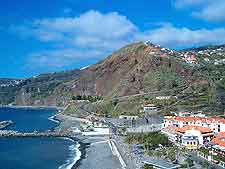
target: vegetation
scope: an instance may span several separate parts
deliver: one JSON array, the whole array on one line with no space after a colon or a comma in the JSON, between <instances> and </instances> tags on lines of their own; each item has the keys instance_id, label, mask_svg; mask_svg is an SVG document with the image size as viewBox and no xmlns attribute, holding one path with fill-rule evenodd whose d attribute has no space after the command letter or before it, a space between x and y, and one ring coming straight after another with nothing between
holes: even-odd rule
<instances>
[{"instance_id":1,"label":"vegetation","mask_svg":"<svg viewBox=\"0 0 225 169\"><path fill-rule=\"evenodd\" d=\"M213 158L215 160L225 162L225 158L224 155L218 154L216 155L214 155Z\"/></svg>"},{"instance_id":2,"label":"vegetation","mask_svg":"<svg viewBox=\"0 0 225 169\"><path fill-rule=\"evenodd\" d=\"M95 96L87 95L89 96L83 95L75 95L77 96L72 96L72 100L87 100L91 102L96 102L103 99L103 98L99 96Z\"/></svg>"},{"instance_id":3,"label":"vegetation","mask_svg":"<svg viewBox=\"0 0 225 169\"><path fill-rule=\"evenodd\" d=\"M133 143L145 144L144 145L145 149L149 150L157 148L160 146L167 146L169 145L169 141L167 136L161 133L157 132L151 132L153 133L142 134L144 133L138 134L128 134L126 137L125 141L130 144Z\"/></svg>"},{"instance_id":4,"label":"vegetation","mask_svg":"<svg viewBox=\"0 0 225 169\"><path fill-rule=\"evenodd\" d=\"M209 55L203 55L198 54L198 49L194 50L198 60L198 64L188 64L182 59L181 52L175 52L173 55L167 51L160 48L152 44L147 45L141 42L128 45L117 51L101 62L90 67L88 71L84 70L74 70L55 73L44 74L23 80L19 85L13 86L0 87L0 104L8 104L14 102L21 105L58 105L65 106L71 99L76 100L88 100L94 104L89 106L99 111L98 113L102 115L117 116L121 114L134 115L138 115L142 104L150 102L160 107L163 113L167 113L172 110L184 109L189 110L202 110L207 112L211 112L219 114L223 113L225 109L225 68L224 64L214 64L215 59L220 60L225 58L225 47L221 50L217 51L212 54L211 47L209 50ZM176 95L180 99L174 100L161 101L153 99L157 96L170 95L168 96ZM121 99L112 99L122 96L126 96L144 93L146 95L136 98L128 97L121 101ZM93 96L97 94L105 97L103 102L100 96ZM159 94L146 94L153 91ZM6 84L5 81L2 83L0 78L0 84ZM96 108L97 104L101 108ZM205 61L206 57L209 61Z\"/></svg>"},{"instance_id":5,"label":"vegetation","mask_svg":"<svg viewBox=\"0 0 225 169\"><path fill-rule=\"evenodd\" d=\"M209 155L209 150L203 147L202 146L199 150L200 152L207 156Z\"/></svg>"},{"instance_id":6,"label":"vegetation","mask_svg":"<svg viewBox=\"0 0 225 169\"><path fill-rule=\"evenodd\" d=\"M154 169L154 167L150 165L146 164L144 165L144 169Z\"/></svg>"},{"instance_id":7,"label":"vegetation","mask_svg":"<svg viewBox=\"0 0 225 169\"><path fill-rule=\"evenodd\" d=\"M155 72L151 72L145 75L144 79L144 83L146 86L148 85L159 90L166 89L170 89L180 87L185 85L185 82L181 77L172 67L160 66Z\"/></svg>"},{"instance_id":8,"label":"vegetation","mask_svg":"<svg viewBox=\"0 0 225 169\"><path fill-rule=\"evenodd\" d=\"M195 165L194 164L194 163L192 159L188 158L187 158L181 166L181 168L189 168Z\"/></svg>"}]
</instances>

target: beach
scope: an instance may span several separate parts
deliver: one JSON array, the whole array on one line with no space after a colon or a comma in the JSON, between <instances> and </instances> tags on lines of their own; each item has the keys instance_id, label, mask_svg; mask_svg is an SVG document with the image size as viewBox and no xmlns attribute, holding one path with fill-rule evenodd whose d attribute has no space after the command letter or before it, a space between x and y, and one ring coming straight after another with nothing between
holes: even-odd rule
<instances>
[{"instance_id":1,"label":"beach","mask_svg":"<svg viewBox=\"0 0 225 169\"><path fill-rule=\"evenodd\" d=\"M113 154L109 144L109 137L107 136L86 136L78 135L74 137L76 138L80 145L79 149L81 153L81 156L79 160L73 165L72 169L121 169L122 167L119 160L117 156ZM59 127L56 128L62 130L66 130L69 128L79 129L81 123L86 121L85 120L85 119L75 117L67 116L69 115L64 115L60 113L55 118L61 122Z\"/></svg>"},{"instance_id":2,"label":"beach","mask_svg":"<svg viewBox=\"0 0 225 169\"><path fill-rule=\"evenodd\" d=\"M121 169L121 166L119 161L117 157L112 154L110 147L106 138L102 137L91 137L82 141L83 143L88 145L83 152L83 154L85 150L85 154L84 155L78 163L78 165L73 165L75 166L71 169Z\"/></svg>"}]
</instances>

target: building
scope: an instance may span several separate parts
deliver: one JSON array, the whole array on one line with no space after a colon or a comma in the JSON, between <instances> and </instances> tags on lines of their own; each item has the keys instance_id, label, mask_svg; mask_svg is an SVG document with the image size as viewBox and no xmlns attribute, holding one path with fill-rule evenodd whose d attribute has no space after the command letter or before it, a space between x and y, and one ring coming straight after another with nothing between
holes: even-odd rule
<instances>
[{"instance_id":1,"label":"building","mask_svg":"<svg viewBox=\"0 0 225 169\"><path fill-rule=\"evenodd\" d=\"M207 116L200 111L196 112L180 111L182 112L175 113L175 115L183 117L205 117Z\"/></svg>"},{"instance_id":2,"label":"building","mask_svg":"<svg viewBox=\"0 0 225 169\"><path fill-rule=\"evenodd\" d=\"M183 111L180 112L179 113L178 111L177 116L184 117L190 117L191 116L191 112Z\"/></svg>"},{"instance_id":3,"label":"building","mask_svg":"<svg viewBox=\"0 0 225 169\"><path fill-rule=\"evenodd\" d=\"M189 126L180 127L176 128L178 141L179 143L180 141L181 145L188 149L198 149L200 145L201 146L205 144L203 143L209 142L213 136L214 135L212 130L209 128L200 126L196 126L188 125Z\"/></svg>"},{"instance_id":4,"label":"building","mask_svg":"<svg viewBox=\"0 0 225 169\"><path fill-rule=\"evenodd\" d=\"M120 114L119 119L128 120L137 120L138 118L138 116L129 116L125 115L121 115Z\"/></svg>"},{"instance_id":5,"label":"building","mask_svg":"<svg viewBox=\"0 0 225 169\"><path fill-rule=\"evenodd\" d=\"M143 163L148 165L152 167L152 168L159 169L176 169L180 168L180 165L171 163L171 162L161 159L148 158L144 160Z\"/></svg>"},{"instance_id":6,"label":"building","mask_svg":"<svg viewBox=\"0 0 225 169\"><path fill-rule=\"evenodd\" d=\"M192 125L204 127L210 128L214 133L218 133L224 131L225 133L225 119L217 117L189 117L171 116L168 116L164 117L164 122L163 127L166 127L172 125L178 127L183 127L188 125Z\"/></svg>"},{"instance_id":7,"label":"building","mask_svg":"<svg viewBox=\"0 0 225 169\"><path fill-rule=\"evenodd\" d=\"M221 132L213 138L212 141L213 146L212 147L215 152L220 154L225 155L225 132Z\"/></svg>"},{"instance_id":8,"label":"building","mask_svg":"<svg viewBox=\"0 0 225 169\"><path fill-rule=\"evenodd\" d=\"M162 129L161 132L166 135L168 136L169 141L173 142L173 143L177 142L177 132L176 131L177 127L175 126L171 126L173 125L169 126L165 128Z\"/></svg>"},{"instance_id":9,"label":"building","mask_svg":"<svg viewBox=\"0 0 225 169\"><path fill-rule=\"evenodd\" d=\"M168 100L172 98L176 98L177 100L177 97L175 96L157 96L156 99L159 100Z\"/></svg>"},{"instance_id":10,"label":"building","mask_svg":"<svg viewBox=\"0 0 225 169\"><path fill-rule=\"evenodd\" d=\"M193 54L187 53L185 54L184 55L183 60L187 62L186 63L192 64L196 64L197 63L197 59L195 55Z\"/></svg>"},{"instance_id":11,"label":"building","mask_svg":"<svg viewBox=\"0 0 225 169\"><path fill-rule=\"evenodd\" d=\"M144 113L150 113L150 114L158 112L158 108L153 104L148 104L143 106Z\"/></svg>"},{"instance_id":12,"label":"building","mask_svg":"<svg viewBox=\"0 0 225 169\"><path fill-rule=\"evenodd\" d=\"M191 114L191 117L206 117L206 115L200 111L196 112L192 112Z\"/></svg>"}]
</instances>

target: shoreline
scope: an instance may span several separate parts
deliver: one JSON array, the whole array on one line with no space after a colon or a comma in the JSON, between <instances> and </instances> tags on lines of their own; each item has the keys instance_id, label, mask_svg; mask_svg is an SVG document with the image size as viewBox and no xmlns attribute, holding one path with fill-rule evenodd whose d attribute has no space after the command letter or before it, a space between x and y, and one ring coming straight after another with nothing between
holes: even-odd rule
<instances>
[{"instance_id":1,"label":"shoreline","mask_svg":"<svg viewBox=\"0 0 225 169\"><path fill-rule=\"evenodd\" d=\"M51 106L28 106L14 105L0 105L0 108L25 108L40 109L46 109L44 108L49 109L55 109L59 111L59 110L62 111L66 108L65 107Z\"/></svg>"},{"instance_id":2,"label":"shoreline","mask_svg":"<svg viewBox=\"0 0 225 169\"><path fill-rule=\"evenodd\" d=\"M80 166L82 161L86 158L87 151L87 147L88 149L90 147L90 143L83 143L82 141L78 141L78 145L79 143L80 145L78 149L80 151L81 155L80 157L71 168L72 169L76 169Z\"/></svg>"},{"instance_id":3,"label":"shoreline","mask_svg":"<svg viewBox=\"0 0 225 169\"><path fill-rule=\"evenodd\" d=\"M64 138L70 139L74 141L75 150L71 155L73 156L67 160L71 160L69 164L67 164L65 160L66 168L67 169L84 169L89 168L96 169L96 161L100 161L100 168L98 167L97 169L103 169L107 166L114 167L111 169L115 169L114 168L115 165L118 169L118 161L117 157L113 156L113 155L108 144L109 143L99 143L107 140L106 137L100 136L95 136L69 135L65 135ZM63 131L68 129L79 128L81 125L81 123L87 121L84 119L71 116L63 114L63 109L65 108L58 108L56 112L53 116L48 117L48 120L53 121L53 122L58 124L57 126L52 129L56 131L58 130L62 130ZM56 107L44 106L0 106L0 107L19 108L55 108L56 110ZM93 150L96 153L98 154L93 154ZM103 161L99 160L105 158L104 159ZM58 166L59 168L62 166ZM101 153L102 150L103 153ZM100 153L99 152L100 149Z\"/></svg>"}]
</instances>

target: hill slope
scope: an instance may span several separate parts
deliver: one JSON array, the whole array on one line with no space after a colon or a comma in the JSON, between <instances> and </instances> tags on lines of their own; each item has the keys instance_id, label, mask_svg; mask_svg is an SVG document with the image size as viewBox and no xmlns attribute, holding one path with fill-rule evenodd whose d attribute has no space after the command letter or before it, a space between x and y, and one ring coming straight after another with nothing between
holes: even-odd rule
<instances>
[{"instance_id":1,"label":"hill slope","mask_svg":"<svg viewBox=\"0 0 225 169\"><path fill-rule=\"evenodd\" d=\"M14 91L8 96L1 96L1 104L7 104L11 102L21 105L65 105L73 96L80 95L89 95L102 96L106 99L119 98L126 96L140 94L144 94L152 92L160 91L159 95L178 95L182 98L189 95L189 99L183 100L177 105L182 107L194 105L201 107L205 106L216 107L223 107L225 91L225 80L223 60L225 55L225 50L223 50L223 46L185 50L186 51L174 51L157 46L150 43L139 42L124 47L102 61L83 70L76 70L65 72L41 75L37 77L26 79L11 90L11 87L6 87L0 88L0 91L7 90ZM2 99L4 98L11 98L9 99Z\"/></svg>"}]
</instances>

